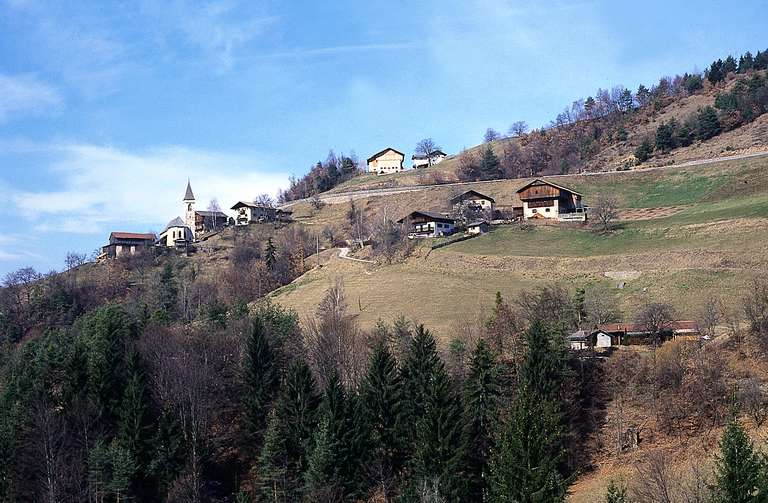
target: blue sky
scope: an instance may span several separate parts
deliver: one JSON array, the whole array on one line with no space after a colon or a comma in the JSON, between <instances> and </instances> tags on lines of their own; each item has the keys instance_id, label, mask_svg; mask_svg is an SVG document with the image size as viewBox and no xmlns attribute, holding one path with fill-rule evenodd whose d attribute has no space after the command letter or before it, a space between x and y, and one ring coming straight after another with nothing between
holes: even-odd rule
<instances>
[{"instance_id":1,"label":"blue sky","mask_svg":"<svg viewBox=\"0 0 768 503\"><path fill-rule=\"evenodd\" d=\"M289 174L300 175L330 150L356 153L362 159L386 145L410 153L418 139L432 136L449 154L478 143L487 126L503 131L517 119L539 127L574 100L619 83L635 89L639 83L653 84L661 76L704 68L714 58L767 47L768 1L743 1L724 9L722 2L645 1L541 2L475 0L375 1L236 1L139 0L135 2L0 0L0 251L0 274L28 264L42 270L61 269L67 250L89 252L104 243L110 230L155 231L179 214L186 178L190 177L201 207L216 196L223 206L286 186Z\"/></svg>"}]
</instances>

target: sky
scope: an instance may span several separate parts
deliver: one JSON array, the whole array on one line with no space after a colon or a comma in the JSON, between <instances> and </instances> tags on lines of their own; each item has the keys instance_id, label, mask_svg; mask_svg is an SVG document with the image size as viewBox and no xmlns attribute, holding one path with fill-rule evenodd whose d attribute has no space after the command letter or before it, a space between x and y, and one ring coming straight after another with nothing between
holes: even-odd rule
<instances>
[{"instance_id":1,"label":"sky","mask_svg":"<svg viewBox=\"0 0 768 503\"><path fill-rule=\"evenodd\" d=\"M722 2L649 1L375 0L224 0L197 2L184 0L78 1L0 0L0 275L28 264L43 272L62 269L67 251L89 254L106 242L110 231L158 231L182 212L181 198L189 178L202 210L215 197L223 207L286 187L290 175L300 176L332 149L364 158L389 145L410 155L419 139L431 137L449 154L477 144L488 126L503 131L520 119L534 127L546 124L574 100L619 84L635 89L640 83L653 84L662 76L704 69L714 58L767 48L768 1L740 1L725 9Z\"/></svg>"}]
</instances>

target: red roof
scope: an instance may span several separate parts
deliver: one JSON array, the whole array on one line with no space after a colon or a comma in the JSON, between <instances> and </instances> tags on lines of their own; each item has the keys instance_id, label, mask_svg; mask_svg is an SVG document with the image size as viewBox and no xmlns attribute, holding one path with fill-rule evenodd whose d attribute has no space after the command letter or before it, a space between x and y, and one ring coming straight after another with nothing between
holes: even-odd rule
<instances>
[{"instance_id":1,"label":"red roof","mask_svg":"<svg viewBox=\"0 0 768 503\"><path fill-rule=\"evenodd\" d=\"M141 233L119 232L112 232L110 236L111 238L122 239L150 240L155 240L155 235L151 233Z\"/></svg>"},{"instance_id":2,"label":"red roof","mask_svg":"<svg viewBox=\"0 0 768 503\"><path fill-rule=\"evenodd\" d=\"M623 332L646 332L647 328L642 325L634 323L607 323L598 326L599 330L610 333ZM693 320L677 320L669 322L663 329L674 331L675 332L699 332L699 327L697 322Z\"/></svg>"}]
</instances>

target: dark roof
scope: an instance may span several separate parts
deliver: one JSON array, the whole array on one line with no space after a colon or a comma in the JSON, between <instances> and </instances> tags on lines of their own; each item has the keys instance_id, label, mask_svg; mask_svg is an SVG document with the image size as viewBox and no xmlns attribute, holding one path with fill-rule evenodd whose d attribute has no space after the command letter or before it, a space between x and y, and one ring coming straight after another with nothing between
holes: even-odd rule
<instances>
[{"instance_id":1,"label":"dark roof","mask_svg":"<svg viewBox=\"0 0 768 503\"><path fill-rule=\"evenodd\" d=\"M270 209L274 210L275 208L266 205L260 204L258 204L251 202L238 201L231 209L234 210L242 207L259 208L266 209Z\"/></svg>"},{"instance_id":2,"label":"dark roof","mask_svg":"<svg viewBox=\"0 0 768 503\"><path fill-rule=\"evenodd\" d=\"M578 192L558 184L545 180L537 178L530 182L525 185L516 191L518 194L520 193L529 187L537 183L542 184L549 185L576 195L582 196L582 194Z\"/></svg>"},{"instance_id":3,"label":"dark roof","mask_svg":"<svg viewBox=\"0 0 768 503\"><path fill-rule=\"evenodd\" d=\"M370 162L383 154L388 151L391 150L399 154L404 157L406 156L401 152L393 148L389 147L386 148L376 153L367 159L367 162Z\"/></svg>"},{"instance_id":4,"label":"dark roof","mask_svg":"<svg viewBox=\"0 0 768 503\"><path fill-rule=\"evenodd\" d=\"M155 235L151 233L141 233L119 232L112 232L110 235L110 239L114 238L117 239L140 240L155 240Z\"/></svg>"},{"instance_id":5,"label":"dark roof","mask_svg":"<svg viewBox=\"0 0 768 503\"><path fill-rule=\"evenodd\" d=\"M637 333L648 332L648 328L641 324L633 323L608 323L597 326L599 330L607 333L626 332L633 332ZM676 332L680 332L684 331L691 332L699 332L699 326L697 322L693 320L677 320L666 323L661 329Z\"/></svg>"},{"instance_id":6,"label":"dark roof","mask_svg":"<svg viewBox=\"0 0 768 503\"><path fill-rule=\"evenodd\" d=\"M472 222L467 225L467 227L471 227L478 226L484 224L489 225L488 221L483 219L484 220L480 220Z\"/></svg>"},{"instance_id":7,"label":"dark roof","mask_svg":"<svg viewBox=\"0 0 768 503\"><path fill-rule=\"evenodd\" d=\"M164 232L173 227L179 227L188 228L186 224L180 217L176 217L168 223L163 232Z\"/></svg>"},{"instance_id":8,"label":"dark roof","mask_svg":"<svg viewBox=\"0 0 768 503\"><path fill-rule=\"evenodd\" d=\"M425 154L415 154L412 156L412 160L419 159L428 159L429 157L433 157L442 155L443 156L447 156L447 154L441 150L437 150L433 152L432 152L430 156L429 156Z\"/></svg>"},{"instance_id":9,"label":"dark roof","mask_svg":"<svg viewBox=\"0 0 768 503\"><path fill-rule=\"evenodd\" d=\"M202 216L207 217L212 217L212 216L228 218L228 215L220 211L196 211L195 213Z\"/></svg>"},{"instance_id":10,"label":"dark roof","mask_svg":"<svg viewBox=\"0 0 768 503\"><path fill-rule=\"evenodd\" d=\"M188 183L183 201L194 201L195 199L194 195L192 190L190 181L188 179Z\"/></svg>"},{"instance_id":11,"label":"dark roof","mask_svg":"<svg viewBox=\"0 0 768 503\"><path fill-rule=\"evenodd\" d=\"M487 200L495 204L495 200L491 197L481 193L473 189L470 189L456 196L449 201L453 204L465 200L467 195L474 195L479 198Z\"/></svg>"},{"instance_id":12,"label":"dark roof","mask_svg":"<svg viewBox=\"0 0 768 503\"><path fill-rule=\"evenodd\" d=\"M397 221L401 223L407 219L412 218L416 216L423 216L436 221L449 222L454 223L455 219L439 213L428 211L414 211Z\"/></svg>"}]
</instances>

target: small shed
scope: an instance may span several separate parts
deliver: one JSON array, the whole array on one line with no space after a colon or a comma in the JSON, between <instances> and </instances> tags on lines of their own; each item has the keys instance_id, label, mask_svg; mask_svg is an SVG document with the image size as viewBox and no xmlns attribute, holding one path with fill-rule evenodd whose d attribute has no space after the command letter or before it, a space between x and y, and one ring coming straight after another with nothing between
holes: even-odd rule
<instances>
[{"instance_id":1,"label":"small shed","mask_svg":"<svg viewBox=\"0 0 768 503\"><path fill-rule=\"evenodd\" d=\"M477 220L479 221L472 222L467 225L467 234L486 234L490 229L490 224L485 220Z\"/></svg>"}]
</instances>

